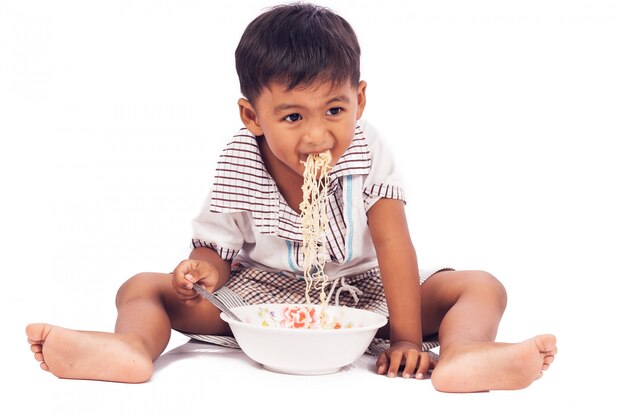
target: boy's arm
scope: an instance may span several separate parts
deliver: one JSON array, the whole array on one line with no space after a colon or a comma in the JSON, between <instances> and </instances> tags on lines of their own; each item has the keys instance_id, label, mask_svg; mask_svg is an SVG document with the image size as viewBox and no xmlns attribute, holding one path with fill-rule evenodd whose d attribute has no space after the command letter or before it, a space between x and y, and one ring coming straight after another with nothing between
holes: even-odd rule
<instances>
[{"instance_id":1,"label":"boy's arm","mask_svg":"<svg viewBox=\"0 0 626 417\"><path fill-rule=\"evenodd\" d=\"M422 379L428 370L430 363L428 352L422 352L421 307L419 276L416 254L410 238L404 210L404 203L399 200L381 198L368 210L368 222L381 273L381 277L389 311L391 347L379 355L376 366L377 374L386 374L391 377L397 376L404 364L403 376L408 378L414 374L416 378Z\"/></svg>"},{"instance_id":2,"label":"boy's arm","mask_svg":"<svg viewBox=\"0 0 626 417\"><path fill-rule=\"evenodd\" d=\"M410 238L403 202L399 200L381 198L367 212L370 231L378 259L384 290L389 311L390 337L392 344L403 341L413 343L421 348L422 341L421 320L421 305L418 267L416 254Z\"/></svg>"}]
</instances>

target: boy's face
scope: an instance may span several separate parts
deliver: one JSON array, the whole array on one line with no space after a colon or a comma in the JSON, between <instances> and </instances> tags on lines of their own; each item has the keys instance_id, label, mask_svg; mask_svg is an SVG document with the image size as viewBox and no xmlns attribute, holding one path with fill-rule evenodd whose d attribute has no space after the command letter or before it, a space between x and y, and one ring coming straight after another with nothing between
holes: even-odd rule
<instances>
[{"instance_id":1,"label":"boy's face","mask_svg":"<svg viewBox=\"0 0 626 417\"><path fill-rule=\"evenodd\" d=\"M302 176L304 171L303 163L309 154L317 154L329 150L332 157L331 165L334 165L350 145L354 137L356 122L362 115L366 102L365 97L366 83L362 80L356 88L348 81L332 89L332 83L315 83L311 86L287 91L284 84L272 83L262 91L254 106L244 98L239 100L241 118L248 129L256 136L265 136L265 144L261 144L262 155L269 171L274 176L288 173Z\"/></svg>"}]
</instances>

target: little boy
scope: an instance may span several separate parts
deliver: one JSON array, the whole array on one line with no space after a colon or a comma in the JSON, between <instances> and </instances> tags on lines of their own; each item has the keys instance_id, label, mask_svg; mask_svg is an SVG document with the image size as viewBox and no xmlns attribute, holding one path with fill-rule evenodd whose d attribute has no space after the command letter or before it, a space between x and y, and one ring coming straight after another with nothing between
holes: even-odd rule
<instances>
[{"instance_id":1,"label":"little boy","mask_svg":"<svg viewBox=\"0 0 626 417\"><path fill-rule=\"evenodd\" d=\"M506 304L506 293L500 281L484 271L420 270L406 224L403 190L392 161L376 131L360 120L366 103L366 83L360 79L360 49L355 33L344 19L327 9L305 3L276 7L258 17L246 28L236 52L236 64L243 96L238 102L244 128L231 139L218 162L214 183L206 205L194 223L193 247L189 259L181 261L171 274L141 273L124 282L117 295L118 316L114 333L77 331L40 323L27 326L28 341L42 368L60 377L143 383L152 376L154 362L167 346L172 328L202 340L216 341L232 335L216 309L191 288L196 282L232 305L268 302L304 302L299 205L302 199L303 163L308 155L330 152L332 169L328 179L329 220L325 272L333 282L341 282L335 295L339 302L389 315L389 323L377 336L387 341L378 356L377 373L421 379L432 368L432 383L439 391L460 392L524 388L543 374L556 355L556 337L542 334L520 343L505 344L493 342ZM439 336L441 358L436 364L424 349L423 336Z\"/></svg>"}]
</instances>

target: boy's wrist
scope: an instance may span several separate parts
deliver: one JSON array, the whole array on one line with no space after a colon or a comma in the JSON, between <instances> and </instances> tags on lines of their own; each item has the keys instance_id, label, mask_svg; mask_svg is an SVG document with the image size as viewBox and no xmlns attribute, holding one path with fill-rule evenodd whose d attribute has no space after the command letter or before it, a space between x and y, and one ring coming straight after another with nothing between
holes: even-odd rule
<instances>
[{"instance_id":1,"label":"boy's wrist","mask_svg":"<svg viewBox=\"0 0 626 417\"><path fill-rule=\"evenodd\" d=\"M390 344L392 345L400 343L410 343L414 344L419 347L420 352L422 349L422 339L420 338L417 339L413 338L393 338L390 340Z\"/></svg>"},{"instance_id":2,"label":"boy's wrist","mask_svg":"<svg viewBox=\"0 0 626 417\"><path fill-rule=\"evenodd\" d=\"M393 343L406 342L413 343L419 346L421 351L422 341L422 337L421 330L419 326L412 323L404 323L399 326L390 326L390 343L395 344Z\"/></svg>"}]
</instances>

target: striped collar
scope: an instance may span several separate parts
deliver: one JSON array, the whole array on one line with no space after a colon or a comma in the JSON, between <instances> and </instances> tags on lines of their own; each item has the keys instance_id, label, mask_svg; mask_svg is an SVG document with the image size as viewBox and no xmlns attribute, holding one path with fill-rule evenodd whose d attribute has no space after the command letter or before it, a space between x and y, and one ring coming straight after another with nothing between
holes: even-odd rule
<instances>
[{"instance_id":1,"label":"striped collar","mask_svg":"<svg viewBox=\"0 0 626 417\"><path fill-rule=\"evenodd\" d=\"M256 137L246 129L241 129L226 146L219 158L212 188L210 211L219 213L250 212L256 228L261 234L275 235L281 238L301 242L300 217L286 202L273 179L267 171L262 159ZM329 175L329 197L331 204L342 204L342 178L351 175L368 175L371 167L371 156L368 143L361 127L357 125L352 143L338 161ZM344 229L340 225L329 224L331 228Z\"/></svg>"}]
</instances>

